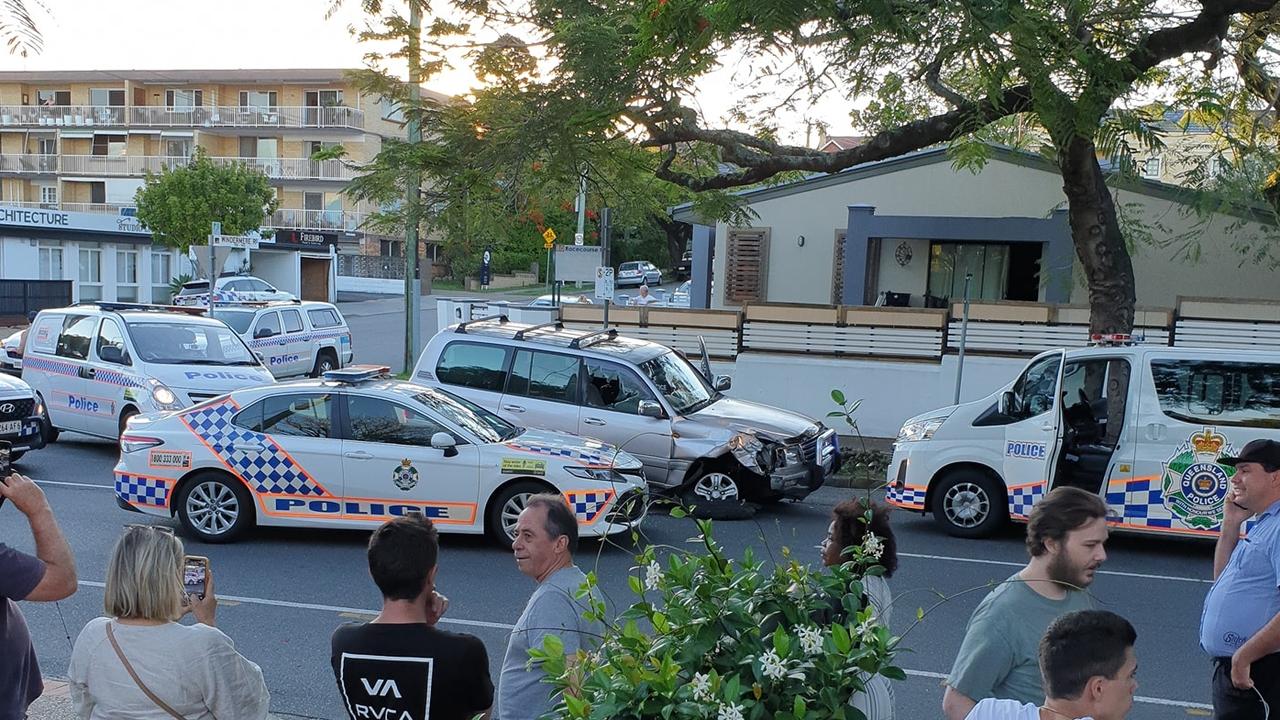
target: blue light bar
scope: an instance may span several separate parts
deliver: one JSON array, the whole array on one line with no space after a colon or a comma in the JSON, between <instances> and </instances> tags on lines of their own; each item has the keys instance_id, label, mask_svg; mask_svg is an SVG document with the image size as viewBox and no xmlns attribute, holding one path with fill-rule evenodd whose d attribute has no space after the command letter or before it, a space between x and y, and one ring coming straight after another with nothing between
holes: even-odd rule
<instances>
[{"instance_id":1,"label":"blue light bar","mask_svg":"<svg viewBox=\"0 0 1280 720\"><path fill-rule=\"evenodd\" d=\"M390 372L389 366L380 366L368 364L353 365L346 368L328 371L323 374L323 379L331 381L347 383L356 383L388 376Z\"/></svg>"}]
</instances>

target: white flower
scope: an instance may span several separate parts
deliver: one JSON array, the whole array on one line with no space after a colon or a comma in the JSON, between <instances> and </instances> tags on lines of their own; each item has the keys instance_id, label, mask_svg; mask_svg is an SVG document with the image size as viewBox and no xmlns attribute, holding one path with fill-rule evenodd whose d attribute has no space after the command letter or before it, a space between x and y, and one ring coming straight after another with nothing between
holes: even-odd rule
<instances>
[{"instance_id":1,"label":"white flower","mask_svg":"<svg viewBox=\"0 0 1280 720\"><path fill-rule=\"evenodd\" d=\"M776 680L786 677L787 673L787 668L784 660L777 655L773 650L769 650L760 657L761 666L764 675L768 678Z\"/></svg>"},{"instance_id":2,"label":"white flower","mask_svg":"<svg viewBox=\"0 0 1280 720\"><path fill-rule=\"evenodd\" d=\"M717 720L744 720L743 711L743 706L730 703L720 705L717 716Z\"/></svg>"},{"instance_id":3,"label":"white flower","mask_svg":"<svg viewBox=\"0 0 1280 720\"><path fill-rule=\"evenodd\" d=\"M884 544L880 537L872 533L868 533L865 537L862 545L865 555L874 559L878 560L882 557L884 550Z\"/></svg>"},{"instance_id":4,"label":"white flower","mask_svg":"<svg viewBox=\"0 0 1280 720\"><path fill-rule=\"evenodd\" d=\"M868 618L855 627L854 634L859 637L866 638L874 633L876 625L872 619Z\"/></svg>"},{"instance_id":5,"label":"white flower","mask_svg":"<svg viewBox=\"0 0 1280 720\"><path fill-rule=\"evenodd\" d=\"M691 682L694 700L701 702L709 702L712 698L709 675L701 673L696 673Z\"/></svg>"},{"instance_id":6,"label":"white flower","mask_svg":"<svg viewBox=\"0 0 1280 720\"><path fill-rule=\"evenodd\" d=\"M662 569L656 561L652 561L646 566L644 585L646 590L653 591L659 588L662 577Z\"/></svg>"},{"instance_id":7,"label":"white flower","mask_svg":"<svg viewBox=\"0 0 1280 720\"><path fill-rule=\"evenodd\" d=\"M798 629L798 635L801 646L806 655L816 655L821 653L823 648L823 637L821 631L816 627L803 627Z\"/></svg>"}]
</instances>

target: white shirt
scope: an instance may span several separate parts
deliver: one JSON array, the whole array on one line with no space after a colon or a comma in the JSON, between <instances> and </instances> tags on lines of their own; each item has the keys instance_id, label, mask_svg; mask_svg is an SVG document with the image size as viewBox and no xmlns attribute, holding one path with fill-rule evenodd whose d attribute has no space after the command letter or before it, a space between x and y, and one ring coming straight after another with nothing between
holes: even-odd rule
<instances>
[{"instance_id":1,"label":"white shirt","mask_svg":"<svg viewBox=\"0 0 1280 720\"><path fill-rule=\"evenodd\" d=\"M231 639L215 628L201 624L187 626L175 622L156 626L115 624L113 630L122 652L150 691L188 720L263 720L268 716L269 694L259 667L236 652ZM172 720L171 716L147 697L129 675L105 634L110 617L91 620L77 638L68 669L70 692L77 719L84 720Z\"/></svg>"},{"instance_id":2,"label":"white shirt","mask_svg":"<svg viewBox=\"0 0 1280 720\"><path fill-rule=\"evenodd\" d=\"M651 295L639 295L632 299L632 304L642 306L658 302L657 298L650 294Z\"/></svg>"},{"instance_id":3,"label":"white shirt","mask_svg":"<svg viewBox=\"0 0 1280 720\"><path fill-rule=\"evenodd\" d=\"M966 720L1041 720L1040 707L1033 703L1023 704L1016 700L987 698L979 701L966 717ZM1091 720L1088 716L1076 720Z\"/></svg>"},{"instance_id":4,"label":"white shirt","mask_svg":"<svg viewBox=\"0 0 1280 720\"><path fill-rule=\"evenodd\" d=\"M880 674L872 675L859 671L859 677L864 682L865 691L853 694L849 704L860 710L870 720L895 720L895 697L890 679ZM888 626L891 620L892 604L892 594L885 578L881 576L869 575L862 579L865 593L873 609L872 618L881 625Z\"/></svg>"}]
</instances>

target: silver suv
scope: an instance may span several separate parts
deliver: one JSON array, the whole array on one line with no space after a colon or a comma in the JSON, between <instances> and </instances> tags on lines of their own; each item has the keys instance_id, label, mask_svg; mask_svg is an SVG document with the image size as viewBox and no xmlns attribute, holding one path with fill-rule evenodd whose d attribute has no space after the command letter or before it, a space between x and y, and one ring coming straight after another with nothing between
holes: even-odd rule
<instances>
[{"instance_id":1,"label":"silver suv","mask_svg":"<svg viewBox=\"0 0 1280 720\"><path fill-rule=\"evenodd\" d=\"M615 330L591 332L567 329L558 323L531 326L494 318L455 325L440 331L427 345L415 366L413 381L458 393L518 425L572 432L614 444L642 460L649 485L656 490L679 493L690 503L758 501L805 498L839 469L839 451L836 433L814 420L789 411L723 396L730 384L728 376L705 377L680 354L663 345L619 335Z\"/></svg>"}]
</instances>

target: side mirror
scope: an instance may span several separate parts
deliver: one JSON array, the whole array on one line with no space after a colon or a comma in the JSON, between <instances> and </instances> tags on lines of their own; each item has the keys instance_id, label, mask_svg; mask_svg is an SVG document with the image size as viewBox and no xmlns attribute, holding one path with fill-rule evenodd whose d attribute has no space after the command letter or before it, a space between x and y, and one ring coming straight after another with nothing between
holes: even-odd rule
<instances>
[{"instance_id":1,"label":"side mirror","mask_svg":"<svg viewBox=\"0 0 1280 720\"><path fill-rule=\"evenodd\" d=\"M271 337L276 334L272 329L263 327L265 328L260 328L256 331L253 338L258 339Z\"/></svg>"},{"instance_id":2,"label":"side mirror","mask_svg":"<svg viewBox=\"0 0 1280 720\"><path fill-rule=\"evenodd\" d=\"M661 406L658 402L649 400L642 400L638 402L637 410L638 414L642 416L654 418L663 418L665 414Z\"/></svg>"},{"instance_id":3,"label":"side mirror","mask_svg":"<svg viewBox=\"0 0 1280 720\"><path fill-rule=\"evenodd\" d=\"M713 388L717 391L725 391L731 388L732 381L731 377L724 375L716 375L713 379Z\"/></svg>"},{"instance_id":4,"label":"side mirror","mask_svg":"<svg viewBox=\"0 0 1280 720\"><path fill-rule=\"evenodd\" d=\"M1006 415L1011 415L1016 405L1016 396L1013 391L1008 390L1000 393L998 404L998 409L1001 414Z\"/></svg>"},{"instance_id":5,"label":"side mirror","mask_svg":"<svg viewBox=\"0 0 1280 720\"><path fill-rule=\"evenodd\" d=\"M260 363L265 365L267 361L266 357L263 353L258 351L254 351L254 355Z\"/></svg>"},{"instance_id":6,"label":"side mirror","mask_svg":"<svg viewBox=\"0 0 1280 720\"><path fill-rule=\"evenodd\" d=\"M445 432L436 432L431 439L431 447L442 450L445 457L452 457L457 455L456 442L453 436Z\"/></svg>"},{"instance_id":7,"label":"side mirror","mask_svg":"<svg viewBox=\"0 0 1280 720\"><path fill-rule=\"evenodd\" d=\"M104 362L108 362L116 364L129 364L122 349L116 346L104 346L99 349L99 356Z\"/></svg>"}]
</instances>

